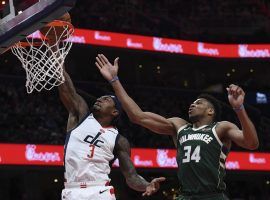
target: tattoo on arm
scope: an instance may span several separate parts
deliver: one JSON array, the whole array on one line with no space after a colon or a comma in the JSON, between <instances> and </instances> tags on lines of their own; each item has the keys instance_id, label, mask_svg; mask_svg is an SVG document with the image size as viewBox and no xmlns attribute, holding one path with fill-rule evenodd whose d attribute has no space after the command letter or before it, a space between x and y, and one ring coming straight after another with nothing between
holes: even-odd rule
<instances>
[{"instance_id":1,"label":"tattoo on arm","mask_svg":"<svg viewBox=\"0 0 270 200\"><path fill-rule=\"evenodd\" d=\"M130 158L130 147L129 143L126 138L122 137L124 136L119 135L119 137L116 143L115 150L116 156L118 157L120 165L120 168L126 179L127 184L133 189L137 191L145 191L147 186L149 185L149 181L148 183L144 178L137 174L135 167Z\"/></svg>"}]
</instances>

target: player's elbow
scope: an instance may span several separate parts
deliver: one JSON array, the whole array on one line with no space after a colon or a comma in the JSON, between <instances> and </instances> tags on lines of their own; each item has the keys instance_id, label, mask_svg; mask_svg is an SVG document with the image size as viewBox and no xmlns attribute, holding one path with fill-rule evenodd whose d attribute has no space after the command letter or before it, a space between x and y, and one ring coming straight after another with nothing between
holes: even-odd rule
<instances>
[{"instance_id":1,"label":"player's elbow","mask_svg":"<svg viewBox=\"0 0 270 200\"><path fill-rule=\"evenodd\" d=\"M259 141L258 141L252 145L251 146L251 150L255 150L259 148Z\"/></svg>"},{"instance_id":2,"label":"player's elbow","mask_svg":"<svg viewBox=\"0 0 270 200\"><path fill-rule=\"evenodd\" d=\"M259 141L257 140L254 141L248 144L246 144L246 148L250 150L254 150L258 149L259 145Z\"/></svg>"}]
</instances>

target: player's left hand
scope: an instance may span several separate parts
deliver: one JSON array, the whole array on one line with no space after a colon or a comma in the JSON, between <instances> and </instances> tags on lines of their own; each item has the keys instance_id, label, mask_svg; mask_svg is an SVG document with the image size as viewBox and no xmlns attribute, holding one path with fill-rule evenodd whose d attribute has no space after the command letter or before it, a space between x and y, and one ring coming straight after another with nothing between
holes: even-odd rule
<instances>
[{"instance_id":1,"label":"player's left hand","mask_svg":"<svg viewBox=\"0 0 270 200\"><path fill-rule=\"evenodd\" d=\"M159 190L160 186L160 182L162 182L166 180L166 178L164 177L161 177L153 179L150 183L146 188L146 191L141 195L144 196L149 196L155 193Z\"/></svg>"},{"instance_id":2,"label":"player's left hand","mask_svg":"<svg viewBox=\"0 0 270 200\"><path fill-rule=\"evenodd\" d=\"M118 67L119 69L118 63L119 59L118 57L114 60L114 64L112 65L106 57L102 54L98 54L97 58L96 56L96 60L95 64L98 68L103 77L108 81L112 80L116 75L117 77L118 71Z\"/></svg>"},{"instance_id":3,"label":"player's left hand","mask_svg":"<svg viewBox=\"0 0 270 200\"><path fill-rule=\"evenodd\" d=\"M228 98L229 102L233 108L239 108L242 104L243 106L244 101L245 93L241 87L237 86L238 85L230 84L232 85L228 85L230 86L226 88L228 92Z\"/></svg>"}]
</instances>

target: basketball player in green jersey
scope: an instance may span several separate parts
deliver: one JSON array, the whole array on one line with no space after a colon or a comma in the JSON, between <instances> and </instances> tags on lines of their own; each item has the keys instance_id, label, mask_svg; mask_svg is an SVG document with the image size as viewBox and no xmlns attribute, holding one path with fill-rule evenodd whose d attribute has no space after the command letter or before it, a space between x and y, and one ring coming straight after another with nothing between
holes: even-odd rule
<instances>
[{"instance_id":1,"label":"basketball player in green jersey","mask_svg":"<svg viewBox=\"0 0 270 200\"><path fill-rule=\"evenodd\" d=\"M143 112L140 108L128 95L122 86L117 76L118 70L118 58L116 58L113 66L104 55L100 54L96 57L96 65L105 79L109 81L113 88L123 107L131 121L137 124L149 129L154 132L159 134L172 135L177 148L178 178L179 178L181 195L178 198L178 200L219 200L228 199L224 194L226 186L224 182L225 170L225 162L231 146L232 142L246 149L253 150L258 148L259 142L255 128L248 116L243 105L245 94L243 90L237 85L230 85L227 89L229 102L235 111L237 116L240 121L242 127L242 131L233 123L226 121L216 121L220 112L218 102L214 97L207 95L200 96L190 105L189 112L189 119L190 123L181 118L175 117L167 119L157 114L149 112Z\"/></svg>"}]
</instances>

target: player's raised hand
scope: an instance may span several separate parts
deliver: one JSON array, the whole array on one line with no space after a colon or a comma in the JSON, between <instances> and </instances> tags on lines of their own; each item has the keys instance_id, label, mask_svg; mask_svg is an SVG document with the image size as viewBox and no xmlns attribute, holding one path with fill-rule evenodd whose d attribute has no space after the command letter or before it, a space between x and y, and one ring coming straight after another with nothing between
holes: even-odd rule
<instances>
[{"instance_id":1,"label":"player's raised hand","mask_svg":"<svg viewBox=\"0 0 270 200\"><path fill-rule=\"evenodd\" d=\"M114 61L114 65L112 65L106 57L102 54L98 54L96 58L96 60L95 64L98 68L103 77L108 81L112 80L113 78L117 76L118 70L118 63L119 57L117 57Z\"/></svg>"},{"instance_id":2,"label":"player's raised hand","mask_svg":"<svg viewBox=\"0 0 270 200\"><path fill-rule=\"evenodd\" d=\"M244 101L245 93L242 88L236 85L232 84L230 85L228 85L230 86L226 88L228 92L228 99L231 105L234 109L238 109L239 108L243 105Z\"/></svg>"},{"instance_id":3,"label":"player's raised hand","mask_svg":"<svg viewBox=\"0 0 270 200\"><path fill-rule=\"evenodd\" d=\"M141 195L144 196L149 196L155 193L159 190L160 186L160 182L162 182L166 180L166 178L164 177L161 177L153 179L150 183L146 188L146 191Z\"/></svg>"}]
</instances>

